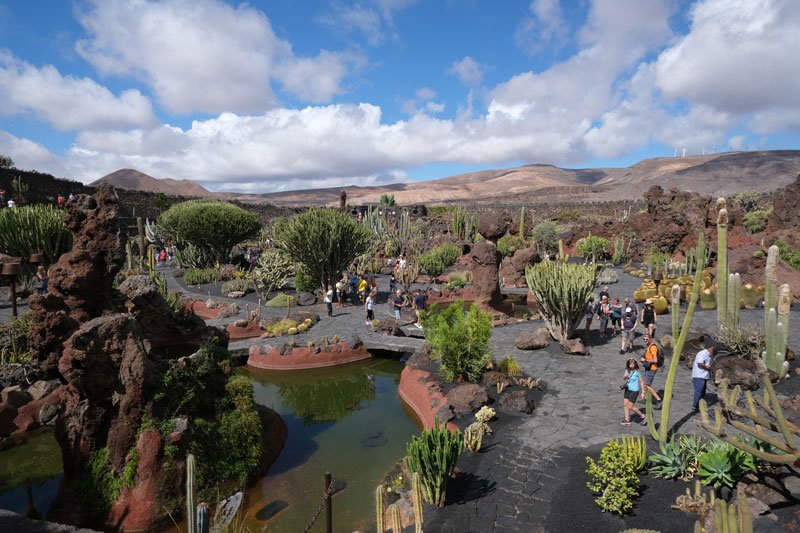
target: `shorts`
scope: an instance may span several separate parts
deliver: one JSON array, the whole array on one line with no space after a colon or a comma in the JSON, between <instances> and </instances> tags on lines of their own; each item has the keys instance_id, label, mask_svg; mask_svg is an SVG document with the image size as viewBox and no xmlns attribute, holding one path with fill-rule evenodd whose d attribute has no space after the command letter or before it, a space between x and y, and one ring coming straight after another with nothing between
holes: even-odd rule
<instances>
[{"instance_id":1,"label":"shorts","mask_svg":"<svg viewBox=\"0 0 800 533\"><path fill-rule=\"evenodd\" d=\"M374 312L372 309L368 309L367 312L367 319L371 321L374 319Z\"/></svg>"},{"instance_id":2,"label":"shorts","mask_svg":"<svg viewBox=\"0 0 800 533\"><path fill-rule=\"evenodd\" d=\"M650 385L653 383L657 370L645 370L644 373L644 380L645 384Z\"/></svg>"},{"instance_id":3,"label":"shorts","mask_svg":"<svg viewBox=\"0 0 800 533\"><path fill-rule=\"evenodd\" d=\"M622 338L625 339L630 339L632 336L633 330L623 328L622 333Z\"/></svg>"},{"instance_id":4,"label":"shorts","mask_svg":"<svg viewBox=\"0 0 800 533\"><path fill-rule=\"evenodd\" d=\"M647 326L655 324L655 322L654 320L646 321L648 320L643 320L642 323L645 326Z\"/></svg>"},{"instance_id":5,"label":"shorts","mask_svg":"<svg viewBox=\"0 0 800 533\"><path fill-rule=\"evenodd\" d=\"M394 315L397 320L400 320L401 316L401 312L399 309L395 309L394 311Z\"/></svg>"},{"instance_id":6,"label":"shorts","mask_svg":"<svg viewBox=\"0 0 800 533\"><path fill-rule=\"evenodd\" d=\"M611 316L611 320L612 326L617 327L621 327L621 317L617 317Z\"/></svg>"},{"instance_id":7,"label":"shorts","mask_svg":"<svg viewBox=\"0 0 800 533\"><path fill-rule=\"evenodd\" d=\"M625 389L624 394L624 398L634 404L635 404L640 395L640 391L634 391L627 389Z\"/></svg>"}]
</instances>

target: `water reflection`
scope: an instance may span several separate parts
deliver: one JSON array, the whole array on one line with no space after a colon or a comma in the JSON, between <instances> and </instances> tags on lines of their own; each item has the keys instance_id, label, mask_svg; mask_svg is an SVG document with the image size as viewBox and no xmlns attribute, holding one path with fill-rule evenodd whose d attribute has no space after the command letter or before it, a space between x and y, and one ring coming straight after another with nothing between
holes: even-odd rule
<instances>
[{"instance_id":1,"label":"water reflection","mask_svg":"<svg viewBox=\"0 0 800 533\"><path fill-rule=\"evenodd\" d=\"M363 401L372 399L375 394L375 383L372 375L362 371L346 376L335 379L316 380L312 382L282 382L278 384L279 393L284 404L291 408L294 415L302 419L306 425L329 422L338 422L354 409Z\"/></svg>"}]
</instances>

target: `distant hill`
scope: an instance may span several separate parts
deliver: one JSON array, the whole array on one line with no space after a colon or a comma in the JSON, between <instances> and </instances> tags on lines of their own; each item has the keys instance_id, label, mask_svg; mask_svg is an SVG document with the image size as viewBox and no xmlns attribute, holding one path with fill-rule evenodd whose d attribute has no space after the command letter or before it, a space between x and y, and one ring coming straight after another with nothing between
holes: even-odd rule
<instances>
[{"instance_id":1,"label":"distant hill","mask_svg":"<svg viewBox=\"0 0 800 533\"><path fill-rule=\"evenodd\" d=\"M567 169L549 165L527 165L515 168L467 173L429 181L370 187L355 186L293 191L256 195L224 193L226 197L246 202L267 202L287 206L312 205L338 205L340 190L346 190L349 205L377 203L382 194L393 194L398 204L405 205L424 203L523 204L560 201L573 202L624 200L638 200L649 187L660 184L664 189L677 188L716 196L728 195L745 190L770 191L793 182L800 171L800 150L732 152L699 156L655 158L647 159L626 168Z\"/></svg>"},{"instance_id":2,"label":"distant hill","mask_svg":"<svg viewBox=\"0 0 800 533\"><path fill-rule=\"evenodd\" d=\"M198 197L213 196L211 192L191 180L157 179L133 169L120 169L97 180L89 185L95 186L105 182L117 188L129 190L135 190L165 193L163 194L191 197Z\"/></svg>"}]
</instances>

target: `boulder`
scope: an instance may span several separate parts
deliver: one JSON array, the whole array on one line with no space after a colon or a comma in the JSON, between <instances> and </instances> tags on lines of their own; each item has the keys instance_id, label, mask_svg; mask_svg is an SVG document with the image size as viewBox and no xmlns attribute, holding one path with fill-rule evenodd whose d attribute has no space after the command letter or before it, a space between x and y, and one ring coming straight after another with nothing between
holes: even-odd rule
<instances>
[{"instance_id":1,"label":"boulder","mask_svg":"<svg viewBox=\"0 0 800 533\"><path fill-rule=\"evenodd\" d=\"M296 305L301 306L308 306L316 304L317 300L316 296L314 294L307 292L301 292L296 295Z\"/></svg>"},{"instance_id":2,"label":"boulder","mask_svg":"<svg viewBox=\"0 0 800 533\"><path fill-rule=\"evenodd\" d=\"M28 388L28 392L32 397L33 400L38 400L48 395L60 386L60 382L54 379L52 380L39 380L35 382Z\"/></svg>"},{"instance_id":3,"label":"boulder","mask_svg":"<svg viewBox=\"0 0 800 533\"><path fill-rule=\"evenodd\" d=\"M511 219L508 213L495 211L482 212L478 220L478 231L487 241L496 241L505 235L508 229Z\"/></svg>"},{"instance_id":4,"label":"boulder","mask_svg":"<svg viewBox=\"0 0 800 533\"><path fill-rule=\"evenodd\" d=\"M528 414L532 413L535 407L530 391L526 390L511 390L503 393L499 398L498 405L501 409L510 412L520 412Z\"/></svg>"},{"instance_id":5,"label":"boulder","mask_svg":"<svg viewBox=\"0 0 800 533\"><path fill-rule=\"evenodd\" d=\"M58 414L60 410L58 405L49 404L45 404L40 408L38 415L39 423L42 425L51 425L55 423Z\"/></svg>"},{"instance_id":6,"label":"boulder","mask_svg":"<svg viewBox=\"0 0 800 533\"><path fill-rule=\"evenodd\" d=\"M561 342L560 345L563 350L566 354L573 355L589 355L589 354L581 338L577 338L573 339L568 339Z\"/></svg>"},{"instance_id":7,"label":"boulder","mask_svg":"<svg viewBox=\"0 0 800 533\"><path fill-rule=\"evenodd\" d=\"M0 403L0 437L4 437L9 435L17 429L13 422L17 416L17 409L12 405L4 403Z\"/></svg>"},{"instance_id":8,"label":"boulder","mask_svg":"<svg viewBox=\"0 0 800 533\"><path fill-rule=\"evenodd\" d=\"M495 243L487 240L475 244L469 255L469 259L473 290L476 302L485 304L502 302L502 296L499 285L498 271L499 257Z\"/></svg>"},{"instance_id":9,"label":"boulder","mask_svg":"<svg viewBox=\"0 0 800 533\"><path fill-rule=\"evenodd\" d=\"M526 331L517 336L515 340L515 345L517 349L524 350L536 350L548 347L549 345L551 336L548 330L543 327L541 327L532 332Z\"/></svg>"},{"instance_id":10,"label":"boulder","mask_svg":"<svg viewBox=\"0 0 800 533\"><path fill-rule=\"evenodd\" d=\"M780 229L785 228L796 229L800 224L800 173L794 182L775 191L773 204L774 208L769 220L770 229Z\"/></svg>"},{"instance_id":11,"label":"boulder","mask_svg":"<svg viewBox=\"0 0 800 533\"><path fill-rule=\"evenodd\" d=\"M458 385L451 390L447 395L448 401L456 418L460 418L471 413L487 403L489 398L485 388L476 384L467 383Z\"/></svg>"},{"instance_id":12,"label":"boulder","mask_svg":"<svg viewBox=\"0 0 800 533\"><path fill-rule=\"evenodd\" d=\"M711 366L711 371L715 384L719 384L722 379L728 379L731 386L739 385L744 390L755 390L759 388L760 384L760 379L756 372L756 363L751 360L732 356L716 357Z\"/></svg>"},{"instance_id":13,"label":"boulder","mask_svg":"<svg viewBox=\"0 0 800 533\"><path fill-rule=\"evenodd\" d=\"M228 293L227 293L226 297L235 299L237 298L241 298L246 295L244 291L232 291Z\"/></svg>"},{"instance_id":14,"label":"boulder","mask_svg":"<svg viewBox=\"0 0 800 533\"><path fill-rule=\"evenodd\" d=\"M675 341L671 334L665 334L660 337L659 342L662 348L667 350L671 350L675 345Z\"/></svg>"},{"instance_id":15,"label":"boulder","mask_svg":"<svg viewBox=\"0 0 800 533\"><path fill-rule=\"evenodd\" d=\"M20 385L14 385L4 388L0 394L0 402L10 405L16 408L19 408L32 400L32 396L28 391L23 389Z\"/></svg>"},{"instance_id":16,"label":"boulder","mask_svg":"<svg viewBox=\"0 0 800 533\"><path fill-rule=\"evenodd\" d=\"M496 389L498 383L503 383L504 386L508 386L513 383L512 379L506 374L502 372L496 371L488 371L483 374L482 378L482 382L483 386L492 389Z\"/></svg>"},{"instance_id":17,"label":"boulder","mask_svg":"<svg viewBox=\"0 0 800 533\"><path fill-rule=\"evenodd\" d=\"M619 282L619 278L617 273L615 269L609 268L603 268L598 275L596 282L597 286L607 285L617 283Z\"/></svg>"}]
</instances>

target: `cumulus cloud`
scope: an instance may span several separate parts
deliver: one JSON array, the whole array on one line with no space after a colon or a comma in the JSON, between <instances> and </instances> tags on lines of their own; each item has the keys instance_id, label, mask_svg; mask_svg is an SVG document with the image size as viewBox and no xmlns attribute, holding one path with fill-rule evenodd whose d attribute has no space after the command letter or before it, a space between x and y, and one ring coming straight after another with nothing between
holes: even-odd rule
<instances>
[{"instance_id":1,"label":"cumulus cloud","mask_svg":"<svg viewBox=\"0 0 800 533\"><path fill-rule=\"evenodd\" d=\"M521 19L514 33L514 40L516 45L530 54L538 54L544 50L545 45L552 46L559 48L565 44L567 40L569 27L567 23L563 18L559 0L533 0L529 5L528 14Z\"/></svg>"},{"instance_id":2,"label":"cumulus cloud","mask_svg":"<svg viewBox=\"0 0 800 533\"><path fill-rule=\"evenodd\" d=\"M416 98L410 99L403 102L402 111L409 115L414 115L420 113L440 113L444 111L445 107L444 103L432 101L436 96L436 92L432 89L428 87L423 87L416 89L415 94Z\"/></svg>"},{"instance_id":3,"label":"cumulus cloud","mask_svg":"<svg viewBox=\"0 0 800 533\"><path fill-rule=\"evenodd\" d=\"M5 131L0 131L0 153L9 157L14 161L14 166L21 169L29 169L50 172L60 176L63 169L61 165L61 161L52 153L43 146L28 139L19 138Z\"/></svg>"},{"instance_id":4,"label":"cumulus cloud","mask_svg":"<svg viewBox=\"0 0 800 533\"><path fill-rule=\"evenodd\" d=\"M341 54L322 50L317 57L298 57L293 53L290 43L276 36L267 17L261 12L245 4L234 7L216 0L167 0L159 3L130 0L90 0L86 8L78 12L78 17L89 37L78 42L76 47L79 54L103 74L134 77L149 85L165 108L177 113L234 111L239 112L260 111L278 105L270 81L277 80L290 93L308 101L323 102L340 93L342 80L347 73L348 58Z\"/></svg>"},{"instance_id":5,"label":"cumulus cloud","mask_svg":"<svg viewBox=\"0 0 800 533\"><path fill-rule=\"evenodd\" d=\"M354 32L362 34L370 46L377 46L389 38L394 39L398 37L395 31L394 16L395 12L402 10L413 4L418 0L367 0L350 4L345 2L334 2L327 10L316 15L315 19L317 23L337 33L350 33Z\"/></svg>"},{"instance_id":6,"label":"cumulus cloud","mask_svg":"<svg viewBox=\"0 0 800 533\"><path fill-rule=\"evenodd\" d=\"M89 78L78 78L71 76L63 76L55 67L48 65L38 68L15 57L7 50L0 50L0 102L0 115L30 114L60 130L99 129L154 125L156 121L150 101L137 90L127 90L116 96L107 89Z\"/></svg>"},{"instance_id":7,"label":"cumulus cloud","mask_svg":"<svg viewBox=\"0 0 800 533\"><path fill-rule=\"evenodd\" d=\"M462 60L454 62L448 70L447 72L456 75L463 85L472 86L480 85L486 68L470 56L465 56Z\"/></svg>"}]
</instances>

